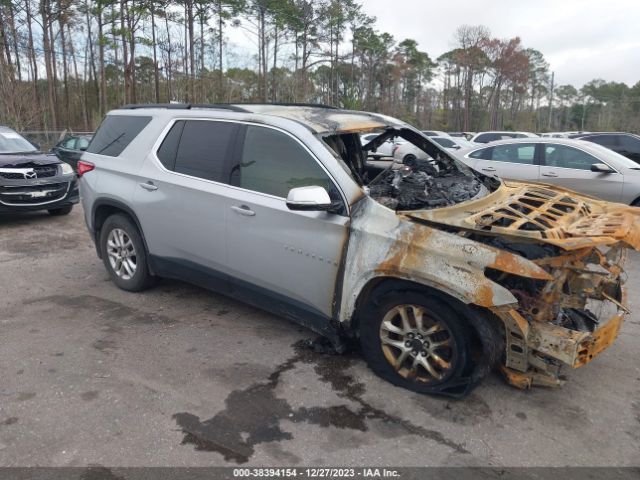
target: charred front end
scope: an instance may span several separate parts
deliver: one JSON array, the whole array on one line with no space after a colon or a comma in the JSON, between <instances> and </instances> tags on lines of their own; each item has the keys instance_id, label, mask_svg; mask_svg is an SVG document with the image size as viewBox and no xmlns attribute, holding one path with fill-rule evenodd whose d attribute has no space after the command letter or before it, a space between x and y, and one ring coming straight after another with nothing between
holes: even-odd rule
<instances>
[{"instance_id":1,"label":"charred front end","mask_svg":"<svg viewBox=\"0 0 640 480\"><path fill-rule=\"evenodd\" d=\"M506 347L502 369L509 383L522 388L538 385L560 385L560 368L565 365L575 368L585 365L615 341L625 314L630 312L626 305L623 267L628 247L636 249L640 246L640 218L636 209L622 205L603 202L551 187L511 183L486 197L471 208L460 206L431 211L411 212L414 218L473 240L525 258L549 273L547 279L535 279L511 269L486 267L485 277L511 292L517 303L490 307L490 311L502 320Z\"/></svg>"}]
</instances>

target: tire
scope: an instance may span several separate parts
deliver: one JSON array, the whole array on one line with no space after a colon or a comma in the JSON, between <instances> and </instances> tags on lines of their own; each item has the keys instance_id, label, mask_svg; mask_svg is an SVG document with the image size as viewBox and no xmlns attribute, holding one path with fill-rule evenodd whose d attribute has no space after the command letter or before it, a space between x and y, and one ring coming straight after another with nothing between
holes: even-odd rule
<instances>
[{"instance_id":1,"label":"tire","mask_svg":"<svg viewBox=\"0 0 640 480\"><path fill-rule=\"evenodd\" d=\"M129 218L122 214L116 214L107 218L100 231L100 249L103 262L114 283L123 290L135 292L144 290L153 285L155 278L149 273L146 249L139 230Z\"/></svg>"},{"instance_id":2,"label":"tire","mask_svg":"<svg viewBox=\"0 0 640 480\"><path fill-rule=\"evenodd\" d=\"M49 208L48 213L53 216L62 216L70 214L73 208L73 205L68 205L63 207L54 209L50 209Z\"/></svg>"},{"instance_id":3,"label":"tire","mask_svg":"<svg viewBox=\"0 0 640 480\"><path fill-rule=\"evenodd\" d=\"M473 370L473 363L471 359L471 329L459 314L438 297L419 291L406 291L392 290L369 302L364 308L360 317L359 328L360 341L362 352L369 366L377 375L395 385L419 393L433 394L464 395L469 381L468 375ZM398 312L404 307L408 315L411 333L406 335L402 335L389 331L389 322L393 326L402 325L402 315ZM423 311L422 317L423 329L417 328L415 311L414 306ZM403 353L407 352L398 369L391 362L398 362ZM440 331L426 335L429 330L433 330L435 325L440 325ZM425 361L430 366L431 372L425 366ZM388 341L395 342L395 346L391 346ZM418 338L418 334L422 335L422 339Z\"/></svg>"},{"instance_id":4,"label":"tire","mask_svg":"<svg viewBox=\"0 0 640 480\"><path fill-rule=\"evenodd\" d=\"M408 163L413 162L418 158L414 155L412 154L408 154L403 157L403 164L407 164Z\"/></svg>"}]
</instances>

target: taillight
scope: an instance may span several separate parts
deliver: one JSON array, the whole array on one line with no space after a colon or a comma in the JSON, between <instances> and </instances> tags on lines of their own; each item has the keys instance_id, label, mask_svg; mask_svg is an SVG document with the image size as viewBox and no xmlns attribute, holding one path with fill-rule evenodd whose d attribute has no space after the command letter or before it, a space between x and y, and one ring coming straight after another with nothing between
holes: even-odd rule
<instances>
[{"instance_id":1,"label":"taillight","mask_svg":"<svg viewBox=\"0 0 640 480\"><path fill-rule=\"evenodd\" d=\"M78 177L82 177L84 174L93 170L94 170L95 166L93 163L85 161L80 160L77 164L77 173Z\"/></svg>"}]
</instances>

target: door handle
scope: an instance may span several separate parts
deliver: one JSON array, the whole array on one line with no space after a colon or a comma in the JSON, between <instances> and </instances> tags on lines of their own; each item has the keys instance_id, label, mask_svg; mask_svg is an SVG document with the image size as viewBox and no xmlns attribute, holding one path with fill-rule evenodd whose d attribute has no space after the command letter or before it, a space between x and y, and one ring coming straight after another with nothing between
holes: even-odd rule
<instances>
[{"instance_id":1,"label":"door handle","mask_svg":"<svg viewBox=\"0 0 640 480\"><path fill-rule=\"evenodd\" d=\"M554 172L548 172L546 173L542 173L542 176L551 177L558 177L558 174Z\"/></svg>"},{"instance_id":2,"label":"door handle","mask_svg":"<svg viewBox=\"0 0 640 480\"><path fill-rule=\"evenodd\" d=\"M255 212L252 210L246 205L242 205L240 206L231 206L231 209L235 212L245 216L255 216Z\"/></svg>"},{"instance_id":3,"label":"door handle","mask_svg":"<svg viewBox=\"0 0 640 480\"><path fill-rule=\"evenodd\" d=\"M148 182L144 182L139 184L142 188L148 191L154 191L158 189L158 187L157 186L153 184L154 183L150 181Z\"/></svg>"},{"instance_id":4,"label":"door handle","mask_svg":"<svg viewBox=\"0 0 640 480\"><path fill-rule=\"evenodd\" d=\"M493 172L497 170L493 167L486 167L481 169L483 171L488 171Z\"/></svg>"}]
</instances>

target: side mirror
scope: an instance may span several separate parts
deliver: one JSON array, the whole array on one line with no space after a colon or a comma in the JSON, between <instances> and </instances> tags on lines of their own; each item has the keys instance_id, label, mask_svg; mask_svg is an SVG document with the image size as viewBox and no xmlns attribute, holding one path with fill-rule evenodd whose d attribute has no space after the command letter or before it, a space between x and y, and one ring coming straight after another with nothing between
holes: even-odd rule
<instances>
[{"instance_id":1,"label":"side mirror","mask_svg":"<svg viewBox=\"0 0 640 480\"><path fill-rule=\"evenodd\" d=\"M614 170L606 164L602 163L596 163L591 165L590 169L592 172L601 173L615 173L615 170Z\"/></svg>"},{"instance_id":2,"label":"side mirror","mask_svg":"<svg viewBox=\"0 0 640 480\"><path fill-rule=\"evenodd\" d=\"M79 151L86 151L88 147L86 146L82 147L81 148L80 146Z\"/></svg>"},{"instance_id":3,"label":"side mirror","mask_svg":"<svg viewBox=\"0 0 640 480\"><path fill-rule=\"evenodd\" d=\"M313 211L330 211L333 206L328 192L322 186L307 186L305 187L299 187L291 189L287 195L286 204L290 210Z\"/></svg>"}]
</instances>

